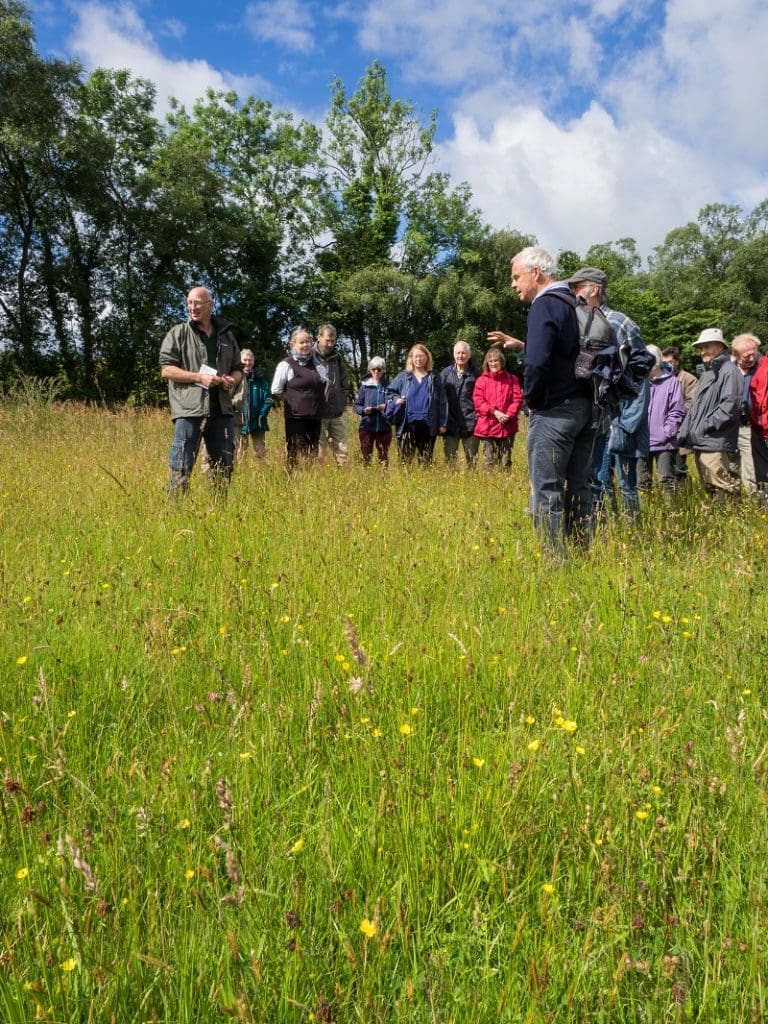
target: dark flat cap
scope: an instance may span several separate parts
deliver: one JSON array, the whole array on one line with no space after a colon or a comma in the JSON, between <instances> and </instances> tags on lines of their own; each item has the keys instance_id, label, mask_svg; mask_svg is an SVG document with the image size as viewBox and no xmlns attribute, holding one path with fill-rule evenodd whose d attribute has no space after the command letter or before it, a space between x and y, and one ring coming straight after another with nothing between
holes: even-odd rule
<instances>
[{"instance_id":1,"label":"dark flat cap","mask_svg":"<svg viewBox=\"0 0 768 1024\"><path fill-rule=\"evenodd\" d=\"M568 280L569 285L575 285L583 283L593 283L598 285L604 290L607 285L607 275L601 269L594 267L582 267L573 274Z\"/></svg>"}]
</instances>

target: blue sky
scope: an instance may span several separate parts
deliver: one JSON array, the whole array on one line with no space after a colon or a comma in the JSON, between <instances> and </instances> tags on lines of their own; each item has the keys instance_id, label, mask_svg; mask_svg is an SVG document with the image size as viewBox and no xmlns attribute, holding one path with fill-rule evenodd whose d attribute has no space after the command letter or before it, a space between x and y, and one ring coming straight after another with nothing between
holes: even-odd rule
<instances>
[{"instance_id":1,"label":"blue sky","mask_svg":"<svg viewBox=\"0 0 768 1024\"><path fill-rule=\"evenodd\" d=\"M393 95L439 113L435 168L447 171L455 181L468 181L485 219L496 228L511 227L534 235L548 248L584 251L589 244L633 236L644 255L709 202L736 202L748 209L768 197L768 65L763 52L768 33L768 4L763 0L590 0L536 4L489 0L473 7L464 0L365 0L354 3L301 0L122 2L95 0L73 3L32 0L31 9L41 52L80 59L87 70L97 66L124 67L157 83L159 114L172 94L188 105L209 87L253 93L312 121L324 120L331 81L337 75L352 92L369 62L377 58L388 68Z\"/></svg>"}]
</instances>

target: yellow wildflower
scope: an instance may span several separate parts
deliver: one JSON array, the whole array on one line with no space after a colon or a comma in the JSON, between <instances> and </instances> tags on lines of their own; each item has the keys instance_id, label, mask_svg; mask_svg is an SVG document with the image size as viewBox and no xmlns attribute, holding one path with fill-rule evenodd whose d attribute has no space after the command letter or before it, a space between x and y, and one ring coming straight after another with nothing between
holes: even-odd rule
<instances>
[{"instance_id":1,"label":"yellow wildflower","mask_svg":"<svg viewBox=\"0 0 768 1024\"><path fill-rule=\"evenodd\" d=\"M402 723L399 730L402 735L406 737L412 735L412 730L410 724L406 723Z\"/></svg>"},{"instance_id":2,"label":"yellow wildflower","mask_svg":"<svg viewBox=\"0 0 768 1024\"><path fill-rule=\"evenodd\" d=\"M29 874L29 870L26 866L16 871L16 877L18 880L22 880L26 878Z\"/></svg>"},{"instance_id":3,"label":"yellow wildflower","mask_svg":"<svg viewBox=\"0 0 768 1024\"><path fill-rule=\"evenodd\" d=\"M178 823L177 828L180 830L184 830L189 829L191 824L190 819L185 817L181 819Z\"/></svg>"},{"instance_id":4,"label":"yellow wildflower","mask_svg":"<svg viewBox=\"0 0 768 1024\"><path fill-rule=\"evenodd\" d=\"M535 739L528 743L527 748L530 752L535 753L540 749L541 743L541 739Z\"/></svg>"},{"instance_id":5,"label":"yellow wildflower","mask_svg":"<svg viewBox=\"0 0 768 1024\"><path fill-rule=\"evenodd\" d=\"M554 884L550 883L544 883L542 886L542 890L546 895L551 895L555 892L555 888Z\"/></svg>"},{"instance_id":6,"label":"yellow wildflower","mask_svg":"<svg viewBox=\"0 0 768 1024\"><path fill-rule=\"evenodd\" d=\"M570 734L574 733L578 727L576 721L564 719L561 715L555 719L555 724L566 732Z\"/></svg>"},{"instance_id":7,"label":"yellow wildflower","mask_svg":"<svg viewBox=\"0 0 768 1024\"><path fill-rule=\"evenodd\" d=\"M290 853L293 854L299 853L304 847L305 841L303 837L300 837L293 845L290 849Z\"/></svg>"},{"instance_id":8,"label":"yellow wildflower","mask_svg":"<svg viewBox=\"0 0 768 1024\"><path fill-rule=\"evenodd\" d=\"M188 868L185 872L185 878L188 880L192 879L195 875L195 870L190 868Z\"/></svg>"},{"instance_id":9,"label":"yellow wildflower","mask_svg":"<svg viewBox=\"0 0 768 1024\"><path fill-rule=\"evenodd\" d=\"M76 968L77 964L75 959L70 957L66 960L60 964L60 969L65 972L71 972Z\"/></svg>"},{"instance_id":10,"label":"yellow wildflower","mask_svg":"<svg viewBox=\"0 0 768 1024\"><path fill-rule=\"evenodd\" d=\"M360 924L360 930L368 940L372 938L377 934L377 925L375 921L364 917Z\"/></svg>"},{"instance_id":11,"label":"yellow wildflower","mask_svg":"<svg viewBox=\"0 0 768 1024\"><path fill-rule=\"evenodd\" d=\"M473 757L472 761L474 766L478 768L482 768L485 763L485 758Z\"/></svg>"},{"instance_id":12,"label":"yellow wildflower","mask_svg":"<svg viewBox=\"0 0 768 1024\"><path fill-rule=\"evenodd\" d=\"M20 666L25 665L28 659L26 655L24 655L16 658L16 664Z\"/></svg>"},{"instance_id":13,"label":"yellow wildflower","mask_svg":"<svg viewBox=\"0 0 768 1024\"><path fill-rule=\"evenodd\" d=\"M647 810L642 809L635 812L635 816L639 821L643 821L647 819L649 815Z\"/></svg>"}]
</instances>

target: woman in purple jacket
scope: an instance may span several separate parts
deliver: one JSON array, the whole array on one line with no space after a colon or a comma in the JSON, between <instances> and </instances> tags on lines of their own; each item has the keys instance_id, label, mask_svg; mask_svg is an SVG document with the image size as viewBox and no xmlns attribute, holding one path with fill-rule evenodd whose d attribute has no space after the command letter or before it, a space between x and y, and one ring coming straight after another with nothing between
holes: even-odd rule
<instances>
[{"instance_id":1,"label":"woman in purple jacket","mask_svg":"<svg viewBox=\"0 0 768 1024\"><path fill-rule=\"evenodd\" d=\"M655 464L661 489L668 494L674 491L676 478L674 470L675 458L678 449L677 434L685 414L685 404L682 389L670 363L664 361L661 351L654 345L648 345L647 349L654 357L656 361L650 373L650 398L648 414L650 437L650 454L648 458L639 460L638 471L638 486L648 491L652 485L653 468Z\"/></svg>"}]
</instances>

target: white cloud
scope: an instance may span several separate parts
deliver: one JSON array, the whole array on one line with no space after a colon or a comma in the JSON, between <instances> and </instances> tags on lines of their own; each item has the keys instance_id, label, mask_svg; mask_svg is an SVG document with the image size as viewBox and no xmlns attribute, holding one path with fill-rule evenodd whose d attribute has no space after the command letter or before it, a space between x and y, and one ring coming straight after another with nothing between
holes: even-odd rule
<instances>
[{"instance_id":1,"label":"white cloud","mask_svg":"<svg viewBox=\"0 0 768 1024\"><path fill-rule=\"evenodd\" d=\"M266 83L255 78L235 75L217 70L203 60L171 60L162 54L135 8L130 3L112 7L100 3L87 3L76 8L76 23L68 42L72 53L89 69L99 66L115 69L128 68L135 76L149 79L157 86L157 111L163 114L169 107L169 100L173 96L189 108L210 88L216 90L233 90L243 96L254 90L270 89Z\"/></svg>"},{"instance_id":2,"label":"white cloud","mask_svg":"<svg viewBox=\"0 0 768 1024\"><path fill-rule=\"evenodd\" d=\"M474 116L463 114L455 116L453 137L438 147L438 159L454 180L467 180L487 220L497 228L508 227L536 235L541 243L554 251L569 248L583 253L590 244L633 236L644 254L661 241L669 228L694 217L700 206L712 199L713 182L705 169L697 167L692 152L659 134L648 122L622 129L601 106L593 104L583 116L564 126L555 123L534 106L520 107L496 119L492 129L484 133Z\"/></svg>"},{"instance_id":3,"label":"white cloud","mask_svg":"<svg viewBox=\"0 0 768 1024\"><path fill-rule=\"evenodd\" d=\"M768 65L762 53L768 33L768 8L763 0L668 0L652 9L624 0L582 0L577 9L567 0L553 0L544 8L489 1L474 9L457 0L369 0L360 16L358 40L374 52L400 57L405 80L429 82L455 91L442 105L442 115L452 112L454 132L439 146L440 161L456 180L469 180L480 208L495 227L510 226L534 233L551 247L582 249L592 242L632 235L646 254L672 228L696 216L700 206L717 201L753 203L765 197L768 178L768 135L761 130L760 112L768 107Z\"/></svg>"},{"instance_id":4,"label":"white cloud","mask_svg":"<svg viewBox=\"0 0 768 1024\"><path fill-rule=\"evenodd\" d=\"M498 34L509 18L509 4L504 0L490 0L470 8L463 0L424 0L420 4L410 0L371 0L359 14L358 41L363 48L380 55L396 55L403 61L405 74L412 81L430 81L445 84L459 84L470 80L491 78L507 66L507 46Z\"/></svg>"},{"instance_id":5,"label":"white cloud","mask_svg":"<svg viewBox=\"0 0 768 1024\"><path fill-rule=\"evenodd\" d=\"M309 11L299 0L259 0L259 2L250 4L246 7L245 18L246 26L255 39L270 42L305 53L314 49L315 42L312 30L313 20Z\"/></svg>"},{"instance_id":6,"label":"white cloud","mask_svg":"<svg viewBox=\"0 0 768 1024\"><path fill-rule=\"evenodd\" d=\"M178 40L183 39L187 32L187 28L185 24L179 20L174 18L170 18L163 21L161 29L163 35L169 36Z\"/></svg>"},{"instance_id":7,"label":"white cloud","mask_svg":"<svg viewBox=\"0 0 768 1024\"><path fill-rule=\"evenodd\" d=\"M668 130L689 139L707 161L719 160L731 165L738 160L748 165L768 158L768 136L759 127L760 114L768 105L768 63L765 59L765 40L768 36L768 9L763 0L732 0L727 6L713 0L668 0L661 52L642 54L627 73L613 83L611 92L624 119L632 119L652 102L656 117Z\"/></svg>"}]
</instances>

